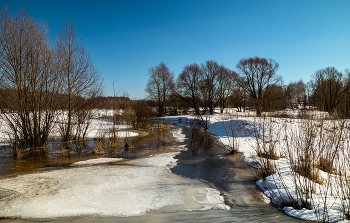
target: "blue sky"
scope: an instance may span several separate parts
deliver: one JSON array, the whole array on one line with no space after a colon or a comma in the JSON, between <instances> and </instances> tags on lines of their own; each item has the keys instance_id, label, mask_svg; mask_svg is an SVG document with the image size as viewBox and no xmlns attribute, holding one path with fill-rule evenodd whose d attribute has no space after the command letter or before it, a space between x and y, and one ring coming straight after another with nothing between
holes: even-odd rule
<instances>
[{"instance_id":1,"label":"blue sky","mask_svg":"<svg viewBox=\"0 0 350 223\"><path fill-rule=\"evenodd\" d=\"M44 23L49 27L51 43L55 42L55 37L65 21L74 21L77 33L82 39L95 65L104 80L105 95L113 95L112 86L113 80L118 82L114 85L118 89L123 88L129 95L131 99L140 99L145 97L144 91L148 78L148 68L163 62L178 76L184 66L195 62L199 64L212 59L234 70L237 63L241 58L252 57L256 56L275 59L280 65L278 74L283 77L285 84L302 79L306 83L317 69L333 66L341 72L350 67L350 1L297 0L219 1L190 0L136 1L129 0L121 1L112 1L101 0L97 1L55 0L0 0L1 5L6 4L12 13L24 8L37 21Z\"/></svg>"}]
</instances>

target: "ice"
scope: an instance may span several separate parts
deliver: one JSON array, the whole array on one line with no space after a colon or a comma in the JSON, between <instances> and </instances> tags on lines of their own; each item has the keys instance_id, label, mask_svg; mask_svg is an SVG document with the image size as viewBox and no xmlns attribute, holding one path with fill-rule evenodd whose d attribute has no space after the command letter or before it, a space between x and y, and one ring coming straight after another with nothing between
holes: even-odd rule
<instances>
[{"instance_id":1,"label":"ice","mask_svg":"<svg viewBox=\"0 0 350 223\"><path fill-rule=\"evenodd\" d=\"M223 197L221 196L219 191L213 188L198 188L198 195L194 195L193 198L195 201L205 206L199 209L186 209L186 211L203 211L213 209L217 209L228 210L232 209L229 206L225 205Z\"/></svg>"},{"instance_id":2,"label":"ice","mask_svg":"<svg viewBox=\"0 0 350 223\"><path fill-rule=\"evenodd\" d=\"M106 165L101 162L113 162L121 159L93 159L75 163L76 167L17 176L17 177L0 180L0 191L9 191L7 198L0 200L0 217L11 218L27 218L31 219L87 216L98 217L131 216L143 215L152 210L174 205L184 205L184 191L191 191L192 200L197 204L189 204L185 207L192 207L186 211L202 211L213 209L230 210L229 206L225 205L223 198L218 190L208 187L196 187L204 184L201 182L188 184L189 179L184 179L171 173L170 169L176 165L178 160L173 158L178 152L157 155L149 158L130 160L123 160L123 164L117 161L116 165ZM83 166L86 164L101 164L92 166Z\"/></svg>"},{"instance_id":3,"label":"ice","mask_svg":"<svg viewBox=\"0 0 350 223\"><path fill-rule=\"evenodd\" d=\"M43 218L50 218L76 216L128 216L141 215L153 209L158 209L165 206L182 204L183 200L179 191L181 187L171 180L168 176L171 174L169 168L176 165L176 160L172 158L179 153L171 153L137 160L131 160L131 166L115 165L106 165L71 168L17 176L18 177L0 180L1 190L11 190L16 195L9 200L0 202L0 217Z\"/></svg>"},{"instance_id":4,"label":"ice","mask_svg":"<svg viewBox=\"0 0 350 223\"><path fill-rule=\"evenodd\" d=\"M184 203L182 192L184 185L172 179L170 168L175 166L179 162L186 162L188 161L172 159L179 153L167 153L146 158L126 161L95 159L76 163L72 168L25 175L0 180L0 192L3 196L0 200L0 217L48 218L78 216L125 216L142 215L152 210L171 205L179 205ZM266 134L267 140L256 137L260 134L257 123L260 118L252 117L243 117L242 113L232 112L237 115L231 120L229 115L216 114L212 116L202 116L208 123L208 132L214 134L222 144L229 146L236 140L235 144L243 155L246 163L254 167L259 167L259 159L256 153L257 143L271 143L271 137L280 134L284 123L291 130L299 123L298 119L273 118L272 122L274 131ZM266 196L264 200L267 204L281 197L287 201L289 196L296 197L295 176L303 182L307 180L293 172L288 159L282 158L273 162L278 168L279 172L256 182ZM211 209L230 209L224 203L219 191L213 188L205 187L196 187L192 200L201 205L185 210L192 211L203 211ZM92 122L88 137L95 137L101 134L109 134L111 129L117 129L118 137L127 137L136 136L137 133L124 130L130 126L115 126L110 122L95 118ZM339 222L350 222L343 219L340 202L335 193L329 193L326 198L330 205L327 211L330 221ZM298 210L287 206L283 208L286 214L305 220L318 220L314 209L310 210L306 209ZM325 199L324 186L317 184L313 196L313 204L322 212L322 199ZM188 123L198 123L198 116L188 116L164 117L165 120L180 121ZM174 137L181 141L185 139L182 130L172 132ZM6 140L6 130L5 126L0 126L2 140ZM299 116L299 111L287 111L291 118ZM311 114L317 117L326 117L325 113L318 112ZM332 178L332 176L321 171L320 175L324 178ZM281 145L277 143L275 148L278 153L282 153ZM285 135L277 140L283 142ZM115 165L104 165L113 161ZM108 112L108 116L114 114ZM53 134L59 134L54 130ZM347 151L343 153L348 156Z\"/></svg>"},{"instance_id":5,"label":"ice","mask_svg":"<svg viewBox=\"0 0 350 223\"><path fill-rule=\"evenodd\" d=\"M172 131L173 137L174 137L178 140L177 141L181 142L185 142L184 141L186 138L184 134L182 134L183 130L182 128L177 129L179 130L174 130Z\"/></svg>"}]
</instances>

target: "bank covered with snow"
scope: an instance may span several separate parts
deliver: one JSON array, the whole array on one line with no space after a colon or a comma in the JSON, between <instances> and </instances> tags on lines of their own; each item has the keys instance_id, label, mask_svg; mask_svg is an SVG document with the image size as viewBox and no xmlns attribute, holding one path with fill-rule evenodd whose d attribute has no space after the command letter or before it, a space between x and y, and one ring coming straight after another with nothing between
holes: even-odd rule
<instances>
[{"instance_id":1,"label":"bank covered with snow","mask_svg":"<svg viewBox=\"0 0 350 223\"><path fill-rule=\"evenodd\" d=\"M350 185L349 181L350 171L349 159L350 155L350 124L349 120L332 120L322 112L303 114L304 119L298 119L301 111L286 111L283 118L279 118L280 114L275 114L271 117L260 118L251 116L247 116L242 113L236 112L229 114L217 114L200 118L195 116L187 116L165 117L166 120L177 121L188 123L206 123L207 132L216 136L218 141L228 150L234 148L242 153L246 162L250 165L261 170L274 171L256 182L270 200L288 215L305 220L324 222L349 222L350 214ZM277 158L267 158L268 154L274 154ZM325 172L325 167L327 163L331 171ZM304 115L308 115L307 120Z\"/></svg>"}]
</instances>

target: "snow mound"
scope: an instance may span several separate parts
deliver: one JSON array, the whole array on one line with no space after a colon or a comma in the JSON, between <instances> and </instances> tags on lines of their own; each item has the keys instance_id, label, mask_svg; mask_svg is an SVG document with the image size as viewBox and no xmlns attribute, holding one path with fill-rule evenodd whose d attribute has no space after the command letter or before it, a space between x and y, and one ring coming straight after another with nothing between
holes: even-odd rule
<instances>
[{"instance_id":1,"label":"snow mound","mask_svg":"<svg viewBox=\"0 0 350 223\"><path fill-rule=\"evenodd\" d=\"M95 159L91 159L89 160L76 162L71 165L71 166L88 165L98 164L105 163L115 162L123 160L123 158L99 158Z\"/></svg>"}]
</instances>

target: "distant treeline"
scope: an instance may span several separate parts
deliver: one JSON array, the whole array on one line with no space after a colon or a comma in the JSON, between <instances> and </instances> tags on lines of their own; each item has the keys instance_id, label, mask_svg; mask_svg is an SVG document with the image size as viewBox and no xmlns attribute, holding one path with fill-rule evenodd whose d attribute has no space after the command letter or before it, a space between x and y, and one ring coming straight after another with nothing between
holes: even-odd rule
<instances>
[{"instance_id":1,"label":"distant treeline","mask_svg":"<svg viewBox=\"0 0 350 223\"><path fill-rule=\"evenodd\" d=\"M311 80L306 84L302 80L285 85L281 76L277 75L279 65L276 60L256 57L251 58L244 58L239 61L236 66L237 71L233 71L213 60L209 60L199 65L195 63L184 66L183 70L176 79L173 72L163 63L149 68L149 78L146 88L147 97L158 109L158 116L162 116L169 112L165 111L170 107L185 107L184 103L194 109L197 114L207 113L212 114L216 107L220 107L221 112L228 107L236 107L240 111L248 107L254 109L258 117L264 112L279 110L287 108L299 108L306 109L315 108L326 111L331 115L335 114L345 117L349 117L350 101L350 74L349 70L341 72L333 67L329 67L318 70L311 76Z\"/></svg>"},{"instance_id":2,"label":"distant treeline","mask_svg":"<svg viewBox=\"0 0 350 223\"><path fill-rule=\"evenodd\" d=\"M130 106L131 100L127 97L96 97L95 99L96 101L96 105L93 107L100 109L126 109Z\"/></svg>"}]
</instances>

